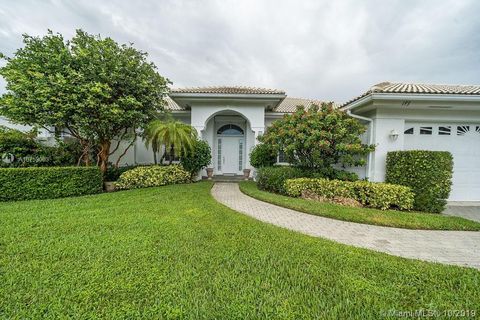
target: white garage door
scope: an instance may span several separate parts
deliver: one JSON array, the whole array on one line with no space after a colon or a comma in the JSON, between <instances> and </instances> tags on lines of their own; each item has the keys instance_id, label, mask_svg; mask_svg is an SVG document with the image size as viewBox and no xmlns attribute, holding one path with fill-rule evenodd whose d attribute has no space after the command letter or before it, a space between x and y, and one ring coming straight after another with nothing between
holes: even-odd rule
<instances>
[{"instance_id":1,"label":"white garage door","mask_svg":"<svg viewBox=\"0 0 480 320\"><path fill-rule=\"evenodd\" d=\"M422 123L409 123L407 122L405 126L404 138L405 150L424 150L447 151L452 153L454 161L453 184L449 200L454 201L465 201L480 200L480 124L476 124Z\"/></svg>"}]
</instances>

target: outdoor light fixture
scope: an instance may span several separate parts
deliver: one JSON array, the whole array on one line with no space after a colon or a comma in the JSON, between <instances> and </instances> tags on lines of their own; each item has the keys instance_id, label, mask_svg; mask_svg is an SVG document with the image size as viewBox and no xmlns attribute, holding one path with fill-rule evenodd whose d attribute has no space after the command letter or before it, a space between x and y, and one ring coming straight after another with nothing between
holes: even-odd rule
<instances>
[{"instance_id":1,"label":"outdoor light fixture","mask_svg":"<svg viewBox=\"0 0 480 320\"><path fill-rule=\"evenodd\" d=\"M399 135L399 134L394 128L392 131L391 129L389 136L393 141L397 140L397 139Z\"/></svg>"}]
</instances>

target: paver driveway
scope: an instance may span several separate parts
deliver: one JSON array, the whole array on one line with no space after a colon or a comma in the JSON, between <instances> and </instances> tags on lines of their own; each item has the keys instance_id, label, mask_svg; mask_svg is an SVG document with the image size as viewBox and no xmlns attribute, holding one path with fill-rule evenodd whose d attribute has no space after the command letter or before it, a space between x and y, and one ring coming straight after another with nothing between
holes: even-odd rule
<instances>
[{"instance_id":1,"label":"paver driveway","mask_svg":"<svg viewBox=\"0 0 480 320\"><path fill-rule=\"evenodd\" d=\"M260 201L243 194L236 183L216 183L212 189L212 195L219 202L233 209L265 222L313 236L327 238L341 243L375 250L402 257L419 259L428 261L472 267L480 269L480 232L458 231L412 230L377 226L341 221L307 214Z\"/></svg>"}]
</instances>

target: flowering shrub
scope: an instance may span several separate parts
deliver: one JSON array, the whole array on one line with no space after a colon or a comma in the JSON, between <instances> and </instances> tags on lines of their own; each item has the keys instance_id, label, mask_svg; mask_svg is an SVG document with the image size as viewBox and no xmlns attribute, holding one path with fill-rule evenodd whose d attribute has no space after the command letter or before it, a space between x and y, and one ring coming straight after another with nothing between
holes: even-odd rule
<instances>
[{"instance_id":1,"label":"flowering shrub","mask_svg":"<svg viewBox=\"0 0 480 320\"><path fill-rule=\"evenodd\" d=\"M159 186L175 184L186 183L190 182L190 173L185 170L180 165L172 165L168 166L150 166L138 167L123 173L115 184L115 187L120 190L125 189L142 188Z\"/></svg>"},{"instance_id":2,"label":"flowering shrub","mask_svg":"<svg viewBox=\"0 0 480 320\"><path fill-rule=\"evenodd\" d=\"M409 187L391 184L381 183L376 183L365 181L357 181L353 182L347 181L319 179L300 178L298 179L288 179L285 183L285 189L288 195L296 197L300 196L303 192L307 191L329 199L337 197L348 198L356 200L363 205L384 210L392 208L403 210L408 210L413 209L414 195Z\"/></svg>"}]
</instances>

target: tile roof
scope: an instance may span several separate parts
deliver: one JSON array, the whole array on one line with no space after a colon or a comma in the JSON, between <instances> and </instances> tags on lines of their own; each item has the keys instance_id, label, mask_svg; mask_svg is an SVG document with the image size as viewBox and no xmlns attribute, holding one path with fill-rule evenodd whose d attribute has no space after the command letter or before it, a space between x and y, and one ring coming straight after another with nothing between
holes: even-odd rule
<instances>
[{"instance_id":1,"label":"tile roof","mask_svg":"<svg viewBox=\"0 0 480 320\"><path fill-rule=\"evenodd\" d=\"M302 105L308 108L313 104L321 105L322 101L318 100L311 99L295 98L286 97L282 101L272 112L287 113L291 113L295 112L297 106ZM168 95L165 99L166 104L164 109L171 111L179 111L186 110L179 105L171 98ZM333 105L337 106L336 104Z\"/></svg>"},{"instance_id":2,"label":"tile roof","mask_svg":"<svg viewBox=\"0 0 480 320\"><path fill-rule=\"evenodd\" d=\"M325 101L310 99L296 98L286 97L274 110L274 112L291 113L295 112L297 107L297 106L302 105L306 107L307 108L314 104L319 106L323 103L321 102L325 103Z\"/></svg>"},{"instance_id":3,"label":"tile roof","mask_svg":"<svg viewBox=\"0 0 480 320\"><path fill-rule=\"evenodd\" d=\"M344 103L342 107L349 105L349 104L373 93L389 93L412 94L441 94L464 95L480 95L480 85L454 85L432 84L421 84L399 83L382 82L371 87L368 91L357 97Z\"/></svg>"},{"instance_id":4,"label":"tile roof","mask_svg":"<svg viewBox=\"0 0 480 320\"><path fill-rule=\"evenodd\" d=\"M240 86L211 86L209 87L204 87L184 88L172 89L171 91L173 94L178 93L195 93L218 94L281 94L285 95L285 91L281 90L254 87Z\"/></svg>"}]
</instances>

